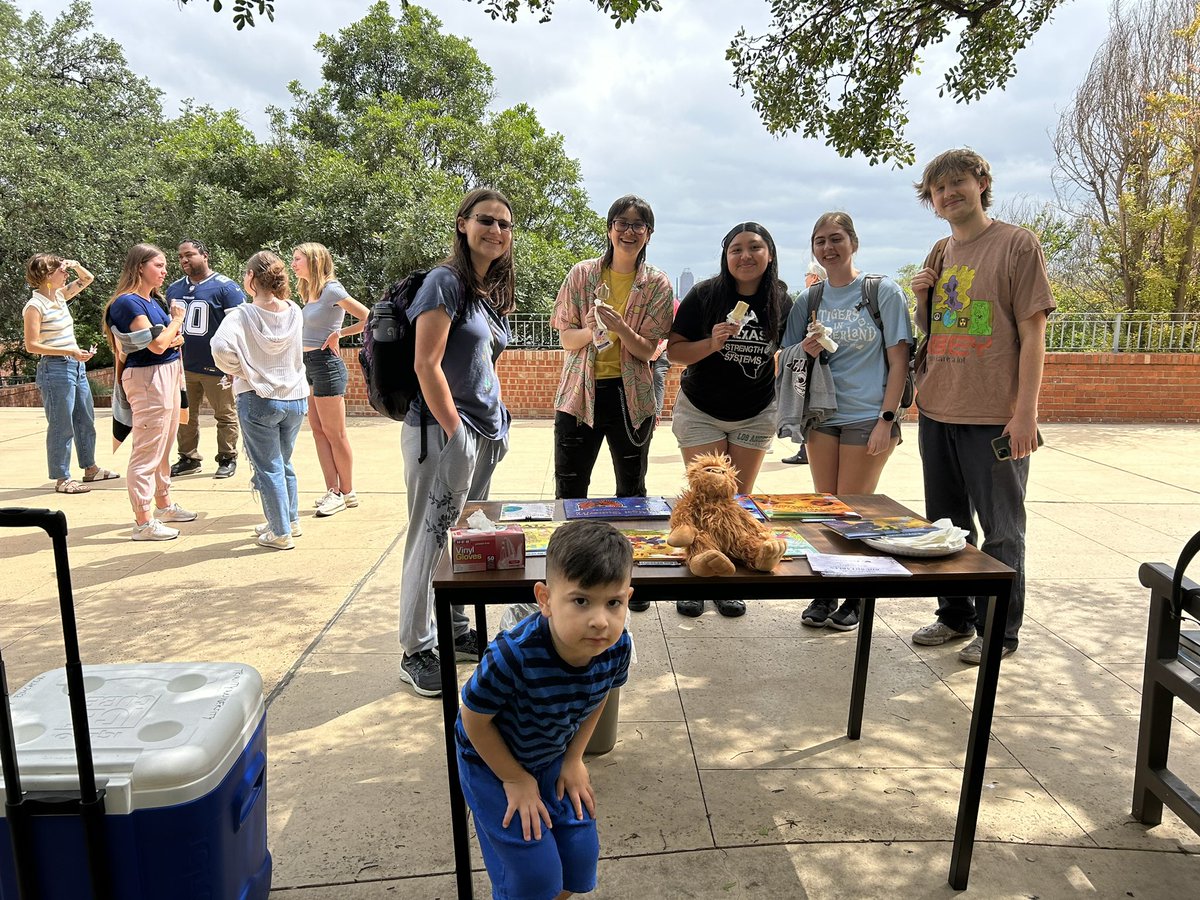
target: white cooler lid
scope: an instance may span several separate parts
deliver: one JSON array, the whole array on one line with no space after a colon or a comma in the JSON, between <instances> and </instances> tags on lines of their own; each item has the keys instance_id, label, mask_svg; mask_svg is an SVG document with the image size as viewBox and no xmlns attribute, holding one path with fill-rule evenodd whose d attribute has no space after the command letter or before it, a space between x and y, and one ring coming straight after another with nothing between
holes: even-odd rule
<instances>
[{"instance_id":1,"label":"white cooler lid","mask_svg":"<svg viewBox=\"0 0 1200 900\"><path fill-rule=\"evenodd\" d=\"M221 662L140 664L83 666L92 749L98 783L107 790L106 811L112 815L174 805L202 798L216 788L249 744L265 712L260 674L247 664ZM65 668L38 675L10 696L22 788L27 791L75 790L78 786ZM5 795L0 778L0 801Z\"/></svg>"}]
</instances>

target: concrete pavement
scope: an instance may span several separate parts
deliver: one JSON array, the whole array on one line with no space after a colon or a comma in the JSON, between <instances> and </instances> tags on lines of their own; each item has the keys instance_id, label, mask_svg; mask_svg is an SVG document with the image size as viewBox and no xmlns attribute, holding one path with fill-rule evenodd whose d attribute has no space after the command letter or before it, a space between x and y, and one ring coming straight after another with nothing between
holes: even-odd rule
<instances>
[{"instance_id":1,"label":"concrete pavement","mask_svg":"<svg viewBox=\"0 0 1200 900\"><path fill-rule=\"evenodd\" d=\"M399 681L395 625L405 508L398 425L373 419L350 420L361 506L327 519L311 518L311 503L324 490L307 428L297 444L304 532L293 552L256 548L251 527L263 519L244 462L233 480L213 481L214 425L206 416L200 434L206 472L176 481L175 499L201 514L173 543L134 544L123 478L83 496L55 496L46 477L41 410L3 409L0 413L0 506L47 506L66 510L84 662L238 660L260 669L269 690L269 825L276 894L300 900L451 897L454 888L439 702L417 697ZM634 896L806 898L951 896L945 882L975 670L956 662L958 647L915 648L908 635L932 617L933 601L879 600L863 741L843 738L854 636L801 627L802 602L753 605L743 619L684 619L665 603L633 617L639 660L622 695L619 740L614 751L593 761L603 855L596 899ZM1174 561L1184 540L1200 526L1200 426L1048 425L1030 477L1027 617L1020 651L1003 664L969 896L1182 898L1200 875L1200 839L1167 811L1162 825L1149 830L1129 818L1147 600L1136 574L1141 561ZM42 533L0 532L0 636L12 687L62 663L52 556ZM494 482L495 497L552 498L552 423L522 420ZM914 426L906 426L906 439L884 472L880 490L920 512L923 504ZM1178 774L1200 785L1200 716L1177 706L1171 759ZM676 494L683 472L669 427L654 436L649 492ZM791 448L777 442L758 482L763 491L811 490L807 469L778 462ZM128 453L107 454L108 414L100 413L100 463L123 472ZM612 492L611 468L601 459L592 494ZM490 895L475 848L477 897Z\"/></svg>"}]
</instances>

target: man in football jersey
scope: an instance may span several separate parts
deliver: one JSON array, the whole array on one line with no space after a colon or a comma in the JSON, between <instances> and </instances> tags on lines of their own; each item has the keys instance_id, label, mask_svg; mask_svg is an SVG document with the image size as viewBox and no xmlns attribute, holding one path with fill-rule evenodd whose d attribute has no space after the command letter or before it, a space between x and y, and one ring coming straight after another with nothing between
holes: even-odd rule
<instances>
[{"instance_id":1,"label":"man in football jersey","mask_svg":"<svg viewBox=\"0 0 1200 900\"><path fill-rule=\"evenodd\" d=\"M202 466L199 444L199 411L205 397L213 409L217 424L217 446L215 478L229 478L236 471L238 424L235 400L229 380L215 367L210 348L210 340L223 320L226 311L244 302L244 293L235 281L210 270L209 251L203 242L189 237L178 246L178 258L184 276L171 284L167 290L168 303L177 301L185 305L183 358L186 391L190 413L188 423L180 425L178 432L179 459L171 468L172 477L199 472Z\"/></svg>"}]
</instances>

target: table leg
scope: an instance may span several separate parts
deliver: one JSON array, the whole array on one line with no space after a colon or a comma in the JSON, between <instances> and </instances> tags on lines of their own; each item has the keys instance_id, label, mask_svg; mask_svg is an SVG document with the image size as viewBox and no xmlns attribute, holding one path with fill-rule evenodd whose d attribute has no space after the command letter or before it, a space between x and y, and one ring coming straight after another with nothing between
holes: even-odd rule
<instances>
[{"instance_id":1,"label":"table leg","mask_svg":"<svg viewBox=\"0 0 1200 900\"><path fill-rule=\"evenodd\" d=\"M457 763L455 729L458 713L458 688L451 604L447 595L438 593L435 588L435 610L442 688L442 696L448 782L450 801L456 879L459 900L470 900L473 896L466 803L461 789Z\"/></svg>"},{"instance_id":2,"label":"table leg","mask_svg":"<svg viewBox=\"0 0 1200 900\"><path fill-rule=\"evenodd\" d=\"M861 733L861 726L865 703L865 695L869 665L870 651L875 605L875 598L863 598L860 602L860 621L858 629L847 732L849 740L859 740Z\"/></svg>"},{"instance_id":3,"label":"table leg","mask_svg":"<svg viewBox=\"0 0 1200 900\"><path fill-rule=\"evenodd\" d=\"M948 882L955 890L965 890L967 886L975 836L1000 668L1004 635L1010 600L1011 586L1005 586L987 605L983 638L983 648L972 712Z\"/></svg>"},{"instance_id":4,"label":"table leg","mask_svg":"<svg viewBox=\"0 0 1200 900\"><path fill-rule=\"evenodd\" d=\"M480 661L489 641L489 633L487 624L486 605L480 601L475 604L475 612L477 639Z\"/></svg>"}]
</instances>

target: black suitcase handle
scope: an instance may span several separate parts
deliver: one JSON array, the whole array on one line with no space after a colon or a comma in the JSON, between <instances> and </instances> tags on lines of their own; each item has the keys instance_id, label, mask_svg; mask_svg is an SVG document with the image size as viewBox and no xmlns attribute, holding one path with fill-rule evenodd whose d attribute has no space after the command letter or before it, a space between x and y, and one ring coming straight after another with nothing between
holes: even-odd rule
<instances>
[{"instance_id":1,"label":"black suitcase handle","mask_svg":"<svg viewBox=\"0 0 1200 900\"><path fill-rule=\"evenodd\" d=\"M0 509L0 527L42 528L50 536L53 545L66 659L65 668L79 782L79 809L83 820L93 892L96 899L113 897L112 877L107 850L104 791L97 789L93 760L66 542L67 530L66 515L61 511L11 507ZM40 897L30 853L33 837L30 808L21 790L11 721L6 673L0 656L0 683L3 720L0 724L0 745L6 785L6 812L14 853L19 895L23 899Z\"/></svg>"}]
</instances>

